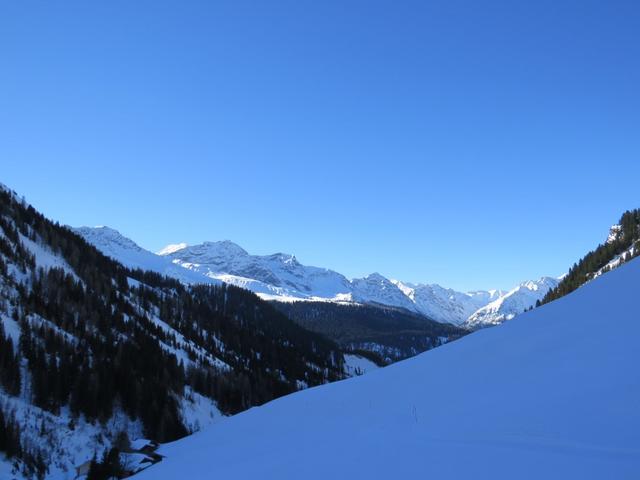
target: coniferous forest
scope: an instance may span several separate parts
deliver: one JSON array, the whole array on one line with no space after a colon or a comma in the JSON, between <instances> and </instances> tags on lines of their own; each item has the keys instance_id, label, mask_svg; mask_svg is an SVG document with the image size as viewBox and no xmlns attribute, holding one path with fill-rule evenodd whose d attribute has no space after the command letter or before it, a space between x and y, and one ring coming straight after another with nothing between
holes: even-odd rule
<instances>
[{"instance_id":1,"label":"coniferous forest","mask_svg":"<svg viewBox=\"0 0 640 480\"><path fill-rule=\"evenodd\" d=\"M469 330L449 324L436 322L403 309L390 307L365 305L339 304L328 302L273 302L275 306L293 320L309 330L320 333L333 340L348 351L357 351L361 354L374 355L379 363L386 364L410 357L467 334Z\"/></svg>"},{"instance_id":2,"label":"coniferous forest","mask_svg":"<svg viewBox=\"0 0 640 480\"><path fill-rule=\"evenodd\" d=\"M63 409L90 422L107 422L117 410L142 423L145 437L163 442L189 434L181 416L180 403L187 389L214 400L221 413L232 414L303 388L343 378L342 354L336 344L293 323L286 316L248 291L225 285L187 286L155 273L128 270L95 249L68 228L52 222L10 192L0 188L0 314L20 333L16 344L0 325L0 382L6 395L22 398L45 411L57 414ZM43 476L46 471L47 455L22 439L15 412L0 403L0 450L22 461L31 474ZM43 266L35 254L44 251L60 264Z\"/></svg>"},{"instance_id":3,"label":"coniferous forest","mask_svg":"<svg viewBox=\"0 0 640 480\"><path fill-rule=\"evenodd\" d=\"M549 291L542 301L538 305L544 304L565 296L578 288L588 281L593 279L596 272L606 273L608 263L619 256L620 264L640 255L640 209L635 209L626 212L622 215L610 239L593 250L572 266L567 274L555 288Z\"/></svg>"}]
</instances>

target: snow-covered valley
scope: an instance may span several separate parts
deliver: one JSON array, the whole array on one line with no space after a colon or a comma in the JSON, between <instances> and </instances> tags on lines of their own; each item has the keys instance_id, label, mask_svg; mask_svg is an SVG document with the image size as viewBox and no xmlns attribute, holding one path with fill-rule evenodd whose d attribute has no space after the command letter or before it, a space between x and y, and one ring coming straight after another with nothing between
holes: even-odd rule
<instances>
[{"instance_id":1,"label":"snow-covered valley","mask_svg":"<svg viewBox=\"0 0 640 480\"><path fill-rule=\"evenodd\" d=\"M250 410L188 438L161 447L165 460L141 473L139 479L274 478L425 478L560 479L636 479L640 470L640 416L637 411L640 394L640 378L631 367L640 361L636 339L640 334L637 299L640 276L640 260L633 260L583 286L573 293L494 328L480 330L460 340L364 376L300 392Z\"/></svg>"}]
</instances>

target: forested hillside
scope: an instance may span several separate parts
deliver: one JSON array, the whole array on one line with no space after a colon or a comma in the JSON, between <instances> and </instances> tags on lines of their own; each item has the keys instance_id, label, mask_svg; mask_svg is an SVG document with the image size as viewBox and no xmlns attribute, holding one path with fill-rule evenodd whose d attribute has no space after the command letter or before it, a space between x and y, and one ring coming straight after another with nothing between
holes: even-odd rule
<instances>
[{"instance_id":1,"label":"forested hillside","mask_svg":"<svg viewBox=\"0 0 640 480\"><path fill-rule=\"evenodd\" d=\"M465 329L449 324L432 321L423 316L398 308L382 306L339 304L328 302L272 302L276 307L302 326L312 331L320 333L335 341L347 351L368 352L372 353L384 364L404 359L438 346L468 333Z\"/></svg>"},{"instance_id":2,"label":"forested hillside","mask_svg":"<svg viewBox=\"0 0 640 480\"><path fill-rule=\"evenodd\" d=\"M557 299L575 290L587 282L602 274L639 255L640 251L640 209L635 209L624 213L617 224L612 227L607 241L588 253L580 260L572 266L568 273L555 288L549 291L542 301L538 305L547 303Z\"/></svg>"},{"instance_id":3,"label":"forested hillside","mask_svg":"<svg viewBox=\"0 0 640 480\"><path fill-rule=\"evenodd\" d=\"M129 270L99 252L71 230L50 221L7 189L0 188L0 393L0 451L13 460L14 470L28 476L58 475L70 479L73 465L84 459L60 439L82 435L79 430L91 430L97 439L86 439L97 456L112 445L118 428L162 442L179 438L198 427L193 416L210 417L238 412L302 388L343 378L343 358L337 346L320 335L310 333L248 291L226 285L186 287L178 281L147 272Z\"/></svg>"}]
</instances>

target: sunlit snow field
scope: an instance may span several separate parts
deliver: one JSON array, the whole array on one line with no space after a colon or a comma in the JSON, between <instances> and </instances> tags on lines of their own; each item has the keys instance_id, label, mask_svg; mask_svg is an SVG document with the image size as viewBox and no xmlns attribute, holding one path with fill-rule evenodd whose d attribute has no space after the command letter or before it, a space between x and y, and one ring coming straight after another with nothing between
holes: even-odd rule
<instances>
[{"instance_id":1,"label":"sunlit snow field","mask_svg":"<svg viewBox=\"0 0 640 480\"><path fill-rule=\"evenodd\" d=\"M185 439L161 447L166 459L142 473L140 479L207 478L306 478L426 478L449 479L473 478L534 479L548 478L605 479L637 479L640 474L640 378L636 371L640 358L637 342L640 332L639 306L640 262L636 260L591 282L571 295L494 328L479 331L460 340L405 361L356 378L300 392L246 412Z\"/></svg>"}]
</instances>

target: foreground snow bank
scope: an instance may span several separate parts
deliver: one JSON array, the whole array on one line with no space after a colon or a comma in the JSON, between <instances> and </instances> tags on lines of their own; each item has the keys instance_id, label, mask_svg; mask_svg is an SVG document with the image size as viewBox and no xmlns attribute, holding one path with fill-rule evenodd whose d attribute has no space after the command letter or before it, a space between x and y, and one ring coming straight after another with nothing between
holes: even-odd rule
<instances>
[{"instance_id":1,"label":"foreground snow bank","mask_svg":"<svg viewBox=\"0 0 640 480\"><path fill-rule=\"evenodd\" d=\"M236 416L209 429L160 449L167 459L140 474L141 479L199 478L269 479L380 478L494 479L637 478L640 473L640 376L636 370L640 357L637 339L640 335L639 295L640 291L640 261L636 260L596 280L568 296L495 328L479 331L460 340L405 361L356 378L297 393Z\"/></svg>"}]
</instances>

